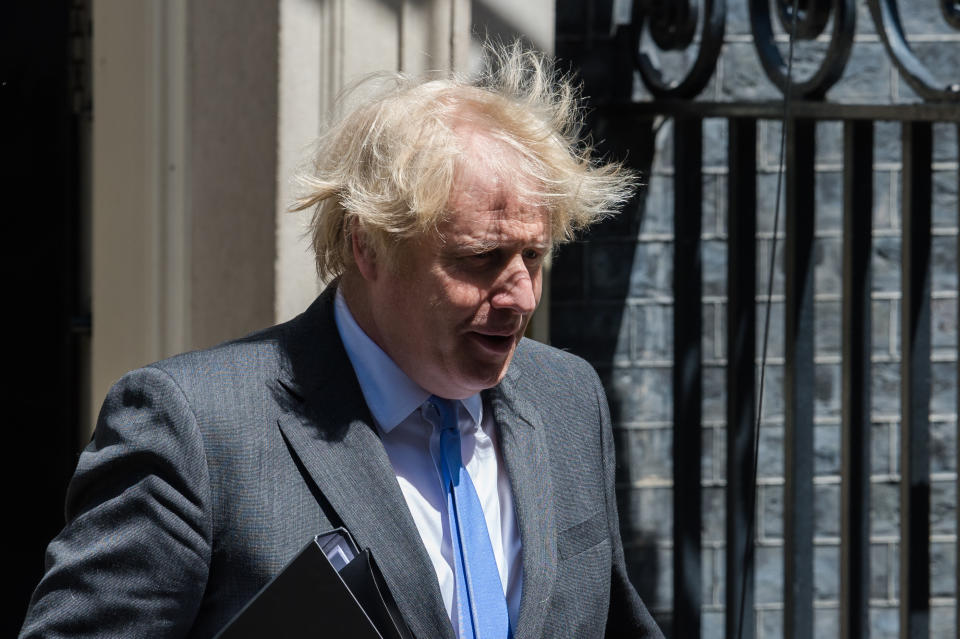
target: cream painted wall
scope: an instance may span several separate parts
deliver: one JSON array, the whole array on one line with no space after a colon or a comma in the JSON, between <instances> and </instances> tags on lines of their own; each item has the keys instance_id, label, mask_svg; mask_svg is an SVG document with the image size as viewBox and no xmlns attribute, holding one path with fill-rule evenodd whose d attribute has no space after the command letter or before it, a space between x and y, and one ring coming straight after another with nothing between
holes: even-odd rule
<instances>
[{"instance_id":1,"label":"cream painted wall","mask_svg":"<svg viewBox=\"0 0 960 639\"><path fill-rule=\"evenodd\" d=\"M277 6L255 0L96 0L93 6L94 37L92 259L92 315L91 380L92 408L96 409L110 384L126 371L180 351L207 346L273 323L277 138Z\"/></svg>"},{"instance_id":2,"label":"cream painted wall","mask_svg":"<svg viewBox=\"0 0 960 639\"><path fill-rule=\"evenodd\" d=\"M313 0L282 0L280 4L278 141L276 174L277 194L274 211L276 264L272 274L275 282L274 311L278 322L294 316L306 308L318 292L318 283L306 233L309 216L306 212L292 213L288 209L298 196L294 176L308 160L312 141L319 135L325 92L322 80L329 59L323 51L331 22L325 14L328 3L320 3Z\"/></svg>"},{"instance_id":3,"label":"cream painted wall","mask_svg":"<svg viewBox=\"0 0 960 639\"><path fill-rule=\"evenodd\" d=\"M361 76L379 70L468 69L477 47L471 43L471 29L508 39L520 34L545 51L553 51L553 3L547 0L321 0L202 0L94 0L93 248L93 317L91 403L96 411L110 385L126 371L180 351L209 345L291 317L304 309L320 289L304 234L308 213L288 213L298 193L293 177L310 157L310 148L338 92ZM545 339L545 315L535 318L534 335Z\"/></svg>"},{"instance_id":4,"label":"cream painted wall","mask_svg":"<svg viewBox=\"0 0 960 639\"><path fill-rule=\"evenodd\" d=\"M274 324L275 215L278 126L278 63L279 9L274 3L257 0L205 0L188 2L189 62L187 80L189 86L190 236L191 253L190 348L205 347Z\"/></svg>"},{"instance_id":5,"label":"cream painted wall","mask_svg":"<svg viewBox=\"0 0 960 639\"><path fill-rule=\"evenodd\" d=\"M158 3L117 0L97 0L92 7L96 34L93 43L93 88L95 115L92 138L92 291L91 406L96 412L109 385L125 371L189 344L188 308L190 297L186 148L185 139L186 86L176 78L183 77L186 56L185 3L180 0Z\"/></svg>"}]
</instances>

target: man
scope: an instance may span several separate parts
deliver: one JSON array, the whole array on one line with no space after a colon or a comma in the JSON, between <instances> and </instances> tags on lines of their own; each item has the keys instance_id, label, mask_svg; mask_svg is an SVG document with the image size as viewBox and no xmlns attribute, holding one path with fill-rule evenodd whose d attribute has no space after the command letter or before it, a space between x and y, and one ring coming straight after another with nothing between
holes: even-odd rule
<instances>
[{"instance_id":1,"label":"man","mask_svg":"<svg viewBox=\"0 0 960 639\"><path fill-rule=\"evenodd\" d=\"M21 636L210 637L315 535L341 525L376 558L406 622L416 637L662 637L626 576L614 491L614 451L606 400L595 372L579 358L521 338L541 295L543 265L554 244L614 209L629 193L632 178L614 165L596 166L576 143L576 104L569 83L556 80L544 59L516 48L496 53L494 69L472 84L454 77L423 81L395 78L323 136L302 208L313 207L313 241L319 273L335 280L306 312L290 322L204 352L190 353L129 373L107 395L93 440L82 455L67 497L67 526L48 548L48 571L35 592ZM329 614L318 604L318 631Z\"/></svg>"}]
</instances>

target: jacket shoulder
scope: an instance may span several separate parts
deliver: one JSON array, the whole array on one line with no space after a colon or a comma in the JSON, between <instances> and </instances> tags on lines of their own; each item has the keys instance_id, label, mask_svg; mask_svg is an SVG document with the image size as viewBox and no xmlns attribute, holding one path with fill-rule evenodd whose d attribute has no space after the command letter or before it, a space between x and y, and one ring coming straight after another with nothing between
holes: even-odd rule
<instances>
[{"instance_id":1,"label":"jacket shoulder","mask_svg":"<svg viewBox=\"0 0 960 639\"><path fill-rule=\"evenodd\" d=\"M211 347L181 353L150 364L148 367L161 369L176 379L193 371L206 371L225 368L241 370L245 368L254 369L266 367L275 368L279 362L280 352L285 325L281 324L260 330L243 337L226 341Z\"/></svg>"},{"instance_id":2,"label":"jacket shoulder","mask_svg":"<svg viewBox=\"0 0 960 639\"><path fill-rule=\"evenodd\" d=\"M529 339L525 338L520 342L513 361L510 374L519 378L539 378L550 377L555 384L568 383L582 385L586 379L599 384L599 377L592 365L582 358L567 351Z\"/></svg>"}]
</instances>

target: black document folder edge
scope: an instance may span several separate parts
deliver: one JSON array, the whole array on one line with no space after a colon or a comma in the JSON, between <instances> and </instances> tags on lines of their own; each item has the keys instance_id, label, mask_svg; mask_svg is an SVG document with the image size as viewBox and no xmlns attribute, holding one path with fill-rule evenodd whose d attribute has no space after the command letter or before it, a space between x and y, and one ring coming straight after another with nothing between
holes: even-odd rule
<instances>
[{"instance_id":1,"label":"black document folder edge","mask_svg":"<svg viewBox=\"0 0 960 639\"><path fill-rule=\"evenodd\" d=\"M272 579L237 614L217 635L215 639L259 639L270 635L293 639L319 636L347 636L359 639L408 639L412 636L399 614L394 600L369 550L362 551L344 568L342 575L333 567L314 538ZM352 543L352 539L344 529L337 529Z\"/></svg>"},{"instance_id":2,"label":"black document folder edge","mask_svg":"<svg viewBox=\"0 0 960 639\"><path fill-rule=\"evenodd\" d=\"M370 551L365 549L340 571L340 576L349 587L353 595L380 633L384 639L413 639L413 636L400 615L399 610Z\"/></svg>"}]
</instances>

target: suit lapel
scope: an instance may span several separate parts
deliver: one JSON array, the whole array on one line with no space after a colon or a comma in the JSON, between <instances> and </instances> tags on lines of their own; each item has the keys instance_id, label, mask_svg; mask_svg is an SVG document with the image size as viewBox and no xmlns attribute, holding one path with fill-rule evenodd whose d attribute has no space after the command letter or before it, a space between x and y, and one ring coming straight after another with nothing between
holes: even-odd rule
<instances>
[{"instance_id":1,"label":"suit lapel","mask_svg":"<svg viewBox=\"0 0 960 639\"><path fill-rule=\"evenodd\" d=\"M545 429L534 406L524 399L517 389L518 368L514 364L502 384L487 392L499 432L501 448L510 480L522 546L523 577L521 603L518 623L514 633L516 639L540 636L547 605L552 592L557 570L557 537L549 458Z\"/></svg>"},{"instance_id":2,"label":"suit lapel","mask_svg":"<svg viewBox=\"0 0 960 639\"><path fill-rule=\"evenodd\" d=\"M319 490L361 547L371 550L409 626L416 636L423 638L441 637L453 639L453 631L443 603L435 573L398 485L390 462L373 426L373 422L337 332L333 318L333 289L331 285L305 314L290 324L285 346L289 358L287 370L278 381L294 398L278 422L282 433Z\"/></svg>"}]
</instances>

